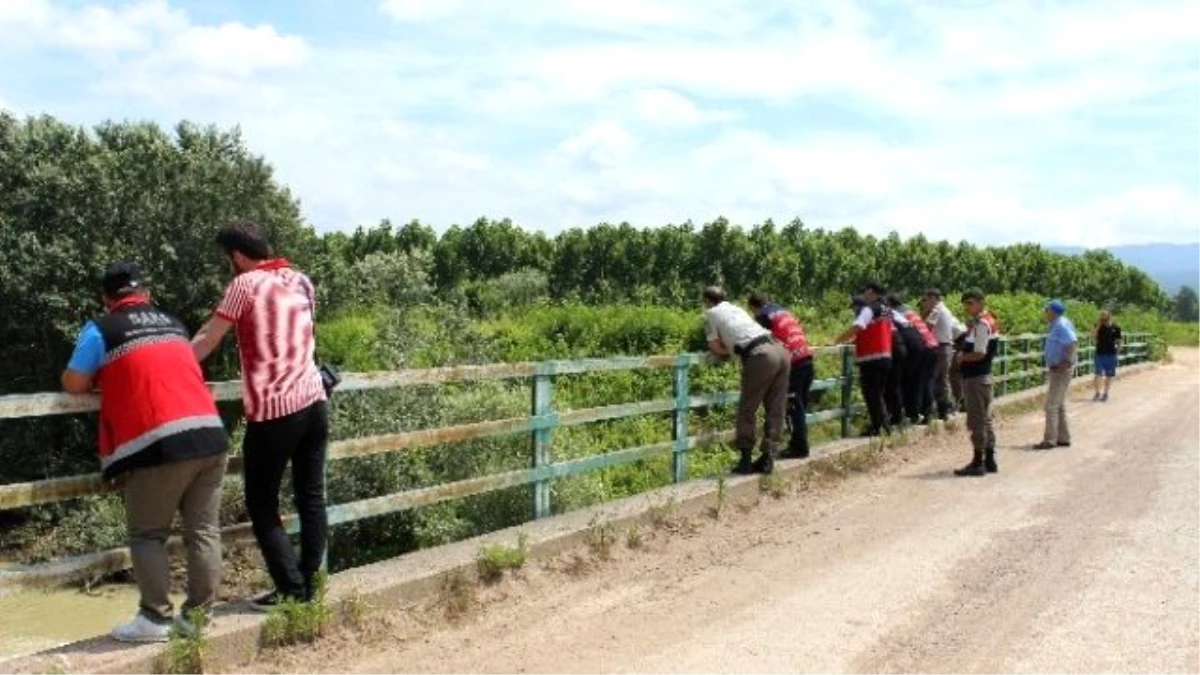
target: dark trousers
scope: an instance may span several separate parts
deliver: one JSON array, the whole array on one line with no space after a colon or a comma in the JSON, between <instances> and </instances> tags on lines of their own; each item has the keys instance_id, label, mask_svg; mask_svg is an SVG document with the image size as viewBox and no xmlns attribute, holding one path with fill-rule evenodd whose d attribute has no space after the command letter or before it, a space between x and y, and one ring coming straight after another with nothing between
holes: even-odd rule
<instances>
[{"instance_id":1,"label":"dark trousers","mask_svg":"<svg viewBox=\"0 0 1200 675\"><path fill-rule=\"evenodd\" d=\"M910 359L907 354L899 355L894 351L891 366L886 376L884 399L886 407L887 417L891 426L898 426L902 423L905 408L907 403L905 382L910 366Z\"/></svg>"},{"instance_id":2,"label":"dark trousers","mask_svg":"<svg viewBox=\"0 0 1200 675\"><path fill-rule=\"evenodd\" d=\"M291 597L305 598L311 590L312 578L321 567L327 540L327 523L325 497L325 467L329 432L328 405L323 401L290 415L268 421L248 423L243 444L245 499L254 532L269 573L278 591ZM279 495L283 475L290 460L292 467L294 502L300 525L301 553L298 560L289 537L282 524L279 511Z\"/></svg>"},{"instance_id":3,"label":"dark trousers","mask_svg":"<svg viewBox=\"0 0 1200 675\"><path fill-rule=\"evenodd\" d=\"M892 370L892 363L890 358L864 362L859 364L861 390L866 404L870 423L870 430L877 432L888 426L887 407L885 400L885 392L889 374Z\"/></svg>"},{"instance_id":4,"label":"dark trousers","mask_svg":"<svg viewBox=\"0 0 1200 675\"><path fill-rule=\"evenodd\" d=\"M807 454L809 450L808 434L806 417L808 408L808 400L814 377L814 367L812 357L792 364L789 379L789 393L792 398L792 404L790 412L791 434L788 450L790 454Z\"/></svg>"},{"instance_id":5,"label":"dark trousers","mask_svg":"<svg viewBox=\"0 0 1200 675\"><path fill-rule=\"evenodd\" d=\"M910 420L915 423L922 417L930 414L932 406L933 373L936 367L937 359L937 353L931 349L926 349L915 353L911 352L904 363L904 371L901 377L905 412Z\"/></svg>"}]
</instances>

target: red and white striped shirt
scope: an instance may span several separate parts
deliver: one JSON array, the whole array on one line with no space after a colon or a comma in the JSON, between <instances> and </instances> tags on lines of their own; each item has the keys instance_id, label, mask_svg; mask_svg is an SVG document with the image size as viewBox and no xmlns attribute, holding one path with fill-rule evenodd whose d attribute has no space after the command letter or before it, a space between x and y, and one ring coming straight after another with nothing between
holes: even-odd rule
<instances>
[{"instance_id":1,"label":"red and white striped shirt","mask_svg":"<svg viewBox=\"0 0 1200 675\"><path fill-rule=\"evenodd\" d=\"M255 269L241 274L232 281L216 310L216 315L235 324L241 363L245 413L247 421L258 422L275 419L297 412L326 398L314 357L314 288L307 276L292 268L286 258L264 261Z\"/></svg>"}]
</instances>

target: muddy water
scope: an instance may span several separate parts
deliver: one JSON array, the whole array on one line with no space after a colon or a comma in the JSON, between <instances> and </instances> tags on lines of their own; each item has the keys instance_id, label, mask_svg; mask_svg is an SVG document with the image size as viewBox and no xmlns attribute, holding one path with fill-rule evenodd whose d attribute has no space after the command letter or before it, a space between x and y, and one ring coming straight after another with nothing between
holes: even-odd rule
<instances>
[{"instance_id":1,"label":"muddy water","mask_svg":"<svg viewBox=\"0 0 1200 675\"><path fill-rule=\"evenodd\" d=\"M0 597L0 659L23 655L106 634L117 624L130 620L136 611L138 596L135 586L122 584L105 585L87 594L77 589L59 589L48 591L33 591Z\"/></svg>"}]
</instances>

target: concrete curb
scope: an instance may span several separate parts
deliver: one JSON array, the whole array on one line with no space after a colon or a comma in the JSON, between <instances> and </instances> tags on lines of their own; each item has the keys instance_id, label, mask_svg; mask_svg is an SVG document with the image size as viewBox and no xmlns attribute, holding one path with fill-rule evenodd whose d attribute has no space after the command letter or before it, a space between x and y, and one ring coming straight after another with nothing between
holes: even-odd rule
<instances>
[{"instance_id":1,"label":"concrete curb","mask_svg":"<svg viewBox=\"0 0 1200 675\"><path fill-rule=\"evenodd\" d=\"M718 480L699 479L506 529L448 545L417 551L400 557L338 573L331 580L328 601L334 609L346 598L360 598L374 607L402 607L435 595L447 578L459 574L476 575L478 550L486 544L515 545L522 533L527 539L529 559L547 559L584 544L594 523L604 522L623 532L635 523L649 525L657 507L670 503L676 516L704 515L715 503ZM164 672L165 645L130 646L119 644L104 636L0 663L0 672L49 672L140 673ZM263 615L230 602L217 608L205 660L209 670L218 670L251 661L260 650ZM868 439L847 439L819 446L808 460L778 460L776 474L786 479L800 474L810 462L870 447ZM725 483L727 499L744 499L760 491L760 476L730 476ZM1036 400L1045 393L1040 387L1009 395L995 402L1000 410ZM1147 363L1126 367L1122 373L1133 374L1153 370L1157 364ZM928 433L933 427L910 428L909 439L916 439ZM1076 388L1091 380L1087 377L1078 377L1071 387Z\"/></svg>"}]
</instances>

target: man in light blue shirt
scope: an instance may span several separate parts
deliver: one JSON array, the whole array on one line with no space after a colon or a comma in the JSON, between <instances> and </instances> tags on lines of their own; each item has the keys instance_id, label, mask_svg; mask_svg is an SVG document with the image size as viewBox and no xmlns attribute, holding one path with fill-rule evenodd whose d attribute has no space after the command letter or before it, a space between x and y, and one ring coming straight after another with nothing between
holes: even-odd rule
<instances>
[{"instance_id":1,"label":"man in light blue shirt","mask_svg":"<svg viewBox=\"0 0 1200 675\"><path fill-rule=\"evenodd\" d=\"M1045 405L1046 420L1043 441L1033 447L1037 449L1051 449L1057 447L1069 447L1071 443L1066 406L1066 399L1072 379L1078 340L1072 322L1065 316L1066 310L1062 301L1052 300L1046 305L1045 314L1049 327L1044 349L1048 388Z\"/></svg>"}]
</instances>

